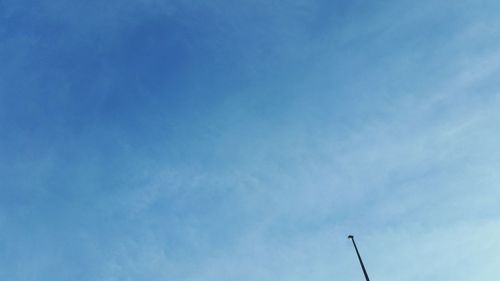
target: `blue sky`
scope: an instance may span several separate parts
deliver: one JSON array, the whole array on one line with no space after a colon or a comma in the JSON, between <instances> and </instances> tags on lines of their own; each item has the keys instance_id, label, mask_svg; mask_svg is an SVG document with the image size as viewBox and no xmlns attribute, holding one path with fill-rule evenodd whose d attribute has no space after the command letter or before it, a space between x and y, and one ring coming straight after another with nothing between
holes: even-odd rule
<instances>
[{"instance_id":1,"label":"blue sky","mask_svg":"<svg viewBox=\"0 0 500 281\"><path fill-rule=\"evenodd\" d=\"M186 1L168 0L52 1L1 0L0 9L0 280L167 280L198 281L363 280L347 234L355 234L372 280L447 281L496 279L500 272L500 149L500 83L500 25L498 1L326 1L322 0Z\"/></svg>"}]
</instances>

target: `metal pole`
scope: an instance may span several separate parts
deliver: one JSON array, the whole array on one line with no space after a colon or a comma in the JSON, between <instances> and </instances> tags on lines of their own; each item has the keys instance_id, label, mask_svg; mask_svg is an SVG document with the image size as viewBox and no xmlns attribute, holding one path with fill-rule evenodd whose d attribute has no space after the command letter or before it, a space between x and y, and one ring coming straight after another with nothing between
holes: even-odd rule
<instances>
[{"instance_id":1,"label":"metal pole","mask_svg":"<svg viewBox=\"0 0 500 281\"><path fill-rule=\"evenodd\" d=\"M369 278L363 262L357 247L355 242L354 237L353 235L349 235L348 238L349 239L351 239L353 244L358 258L362 269L365 277L366 281L370 281L370 279Z\"/></svg>"}]
</instances>

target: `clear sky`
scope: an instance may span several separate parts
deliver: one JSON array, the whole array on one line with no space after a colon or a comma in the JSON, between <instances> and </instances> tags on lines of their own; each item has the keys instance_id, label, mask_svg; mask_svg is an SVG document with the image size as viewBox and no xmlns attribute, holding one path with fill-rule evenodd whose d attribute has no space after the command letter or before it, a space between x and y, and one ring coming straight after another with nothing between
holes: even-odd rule
<instances>
[{"instance_id":1,"label":"clear sky","mask_svg":"<svg viewBox=\"0 0 500 281\"><path fill-rule=\"evenodd\" d=\"M442 281L497 280L500 272L500 4L497 0L394 1L280 0L112 0L62 1L0 0L0 280L64 280L275 281L331 281L364 280L347 234L355 234L372 281Z\"/></svg>"}]
</instances>

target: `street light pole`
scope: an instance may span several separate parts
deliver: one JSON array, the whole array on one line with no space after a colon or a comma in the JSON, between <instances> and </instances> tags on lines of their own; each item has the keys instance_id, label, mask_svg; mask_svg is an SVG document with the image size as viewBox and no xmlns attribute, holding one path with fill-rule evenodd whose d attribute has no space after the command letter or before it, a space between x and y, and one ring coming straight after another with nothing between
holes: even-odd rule
<instances>
[{"instance_id":1,"label":"street light pole","mask_svg":"<svg viewBox=\"0 0 500 281\"><path fill-rule=\"evenodd\" d=\"M370 279L369 278L363 262L357 247L355 242L354 237L353 235L349 235L347 238L352 240L352 242L353 244L358 258L362 269L365 277L366 281L370 281Z\"/></svg>"}]
</instances>

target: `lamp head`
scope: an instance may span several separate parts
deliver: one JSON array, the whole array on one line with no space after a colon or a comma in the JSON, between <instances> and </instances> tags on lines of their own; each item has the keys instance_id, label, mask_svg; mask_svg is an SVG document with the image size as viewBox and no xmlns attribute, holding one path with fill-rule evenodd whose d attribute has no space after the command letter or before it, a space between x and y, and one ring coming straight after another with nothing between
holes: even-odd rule
<instances>
[{"instance_id":1,"label":"lamp head","mask_svg":"<svg viewBox=\"0 0 500 281\"><path fill-rule=\"evenodd\" d=\"M355 238L354 237L353 235L350 235L346 238L351 239Z\"/></svg>"}]
</instances>

